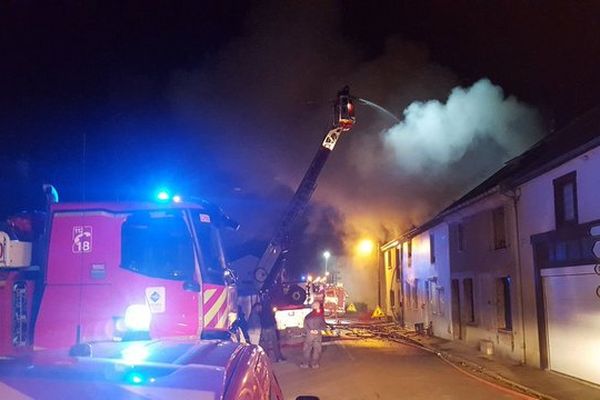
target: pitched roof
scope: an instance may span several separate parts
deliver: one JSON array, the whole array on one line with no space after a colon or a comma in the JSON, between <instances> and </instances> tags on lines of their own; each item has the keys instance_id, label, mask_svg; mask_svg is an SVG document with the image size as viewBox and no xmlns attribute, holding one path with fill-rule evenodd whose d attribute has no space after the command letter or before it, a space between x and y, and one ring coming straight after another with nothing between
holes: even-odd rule
<instances>
[{"instance_id":1,"label":"pitched roof","mask_svg":"<svg viewBox=\"0 0 600 400\"><path fill-rule=\"evenodd\" d=\"M413 228L401 235L399 239L406 239L414 236L436 225L447 214L471 201L475 201L479 197L493 190L514 187L526 182L559 165L591 149L600 145L600 106L597 106L574 120L561 129L546 136L520 155L506 162L504 166L484 181L444 209L434 217L417 228Z\"/></svg>"}]
</instances>

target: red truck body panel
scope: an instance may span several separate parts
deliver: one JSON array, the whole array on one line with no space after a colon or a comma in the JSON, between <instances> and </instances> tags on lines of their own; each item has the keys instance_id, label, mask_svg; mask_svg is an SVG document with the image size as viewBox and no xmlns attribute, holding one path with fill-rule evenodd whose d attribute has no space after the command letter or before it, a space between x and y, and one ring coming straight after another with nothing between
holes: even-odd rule
<instances>
[{"instance_id":1,"label":"red truck body panel","mask_svg":"<svg viewBox=\"0 0 600 400\"><path fill-rule=\"evenodd\" d=\"M143 304L147 302L146 291L158 287L165 298L159 301L164 304L164 311L154 313L150 333L152 337L184 336L195 337L199 332L198 293L183 291L182 282L153 278L120 268L121 246L121 227L125 219L125 214L115 214L104 211L54 213L48 256L48 264L45 289L35 330L35 346L43 348L53 348L69 346L75 343L79 329L80 341L108 340L114 337L114 320L123 316L127 307L132 304ZM91 233L88 252L74 248L74 236L80 227Z\"/></svg>"}]
</instances>

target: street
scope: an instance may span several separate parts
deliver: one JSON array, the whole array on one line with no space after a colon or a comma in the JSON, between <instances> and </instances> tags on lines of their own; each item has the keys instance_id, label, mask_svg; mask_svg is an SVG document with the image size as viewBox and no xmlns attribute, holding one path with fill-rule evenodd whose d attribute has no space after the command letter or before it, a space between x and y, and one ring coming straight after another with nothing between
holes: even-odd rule
<instances>
[{"instance_id":1,"label":"street","mask_svg":"<svg viewBox=\"0 0 600 400\"><path fill-rule=\"evenodd\" d=\"M316 395L322 400L329 399L367 400L374 399L513 399L521 397L488 385L466 375L439 360L435 355L407 345L369 338L369 339L339 340L325 343L320 369L302 369L298 367L302 354L300 346L285 347L283 351L288 361L275 364L275 370L286 399L294 399L299 395Z\"/></svg>"}]
</instances>

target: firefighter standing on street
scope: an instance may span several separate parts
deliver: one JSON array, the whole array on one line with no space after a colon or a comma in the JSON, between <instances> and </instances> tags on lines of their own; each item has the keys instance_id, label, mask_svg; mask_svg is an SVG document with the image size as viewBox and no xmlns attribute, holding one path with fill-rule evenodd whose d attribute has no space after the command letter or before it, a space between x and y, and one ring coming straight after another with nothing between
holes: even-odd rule
<instances>
[{"instance_id":1,"label":"firefighter standing on street","mask_svg":"<svg viewBox=\"0 0 600 400\"><path fill-rule=\"evenodd\" d=\"M265 351L271 360L274 362L286 361L281 351L279 340L277 333L276 322L273 309L271 303L266 301L262 305L262 309L260 314L261 326L260 345Z\"/></svg>"},{"instance_id":2,"label":"firefighter standing on street","mask_svg":"<svg viewBox=\"0 0 600 400\"><path fill-rule=\"evenodd\" d=\"M260 302L253 304L248 321L248 328L250 340L250 344L259 345L260 338L261 334L261 320L262 306Z\"/></svg>"},{"instance_id":3,"label":"firefighter standing on street","mask_svg":"<svg viewBox=\"0 0 600 400\"><path fill-rule=\"evenodd\" d=\"M307 368L310 366L313 368L319 368L319 363L322 347L322 331L328 327L325 321L321 304L317 301L312 304L312 310L304 319L305 340L303 346L303 352L304 362L299 366L302 368Z\"/></svg>"}]
</instances>

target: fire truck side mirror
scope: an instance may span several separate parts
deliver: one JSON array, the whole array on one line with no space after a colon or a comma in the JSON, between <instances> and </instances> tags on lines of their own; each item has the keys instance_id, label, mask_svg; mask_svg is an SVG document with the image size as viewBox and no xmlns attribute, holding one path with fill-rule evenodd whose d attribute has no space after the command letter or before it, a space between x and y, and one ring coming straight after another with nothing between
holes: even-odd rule
<instances>
[{"instance_id":1,"label":"fire truck side mirror","mask_svg":"<svg viewBox=\"0 0 600 400\"><path fill-rule=\"evenodd\" d=\"M238 277L236 273L231 268L227 267L224 271L224 278L225 282L229 285L233 285L237 283L238 281Z\"/></svg>"},{"instance_id":2,"label":"fire truck side mirror","mask_svg":"<svg viewBox=\"0 0 600 400\"><path fill-rule=\"evenodd\" d=\"M69 350L69 356L74 357L90 357L92 354L92 349L90 344L86 343L78 343L80 344L73 345Z\"/></svg>"},{"instance_id":3,"label":"fire truck side mirror","mask_svg":"<svg viewBox=\"0 0 600 400\"><path fill-rule=\"evenodd\" d=\"M185 281L183 284L183 288L185 291L194 292L200 292L201 290L200 284L198 282L190 281Z\"/></svg>"}]
</instances>

